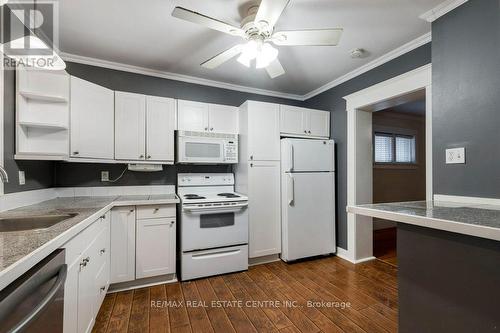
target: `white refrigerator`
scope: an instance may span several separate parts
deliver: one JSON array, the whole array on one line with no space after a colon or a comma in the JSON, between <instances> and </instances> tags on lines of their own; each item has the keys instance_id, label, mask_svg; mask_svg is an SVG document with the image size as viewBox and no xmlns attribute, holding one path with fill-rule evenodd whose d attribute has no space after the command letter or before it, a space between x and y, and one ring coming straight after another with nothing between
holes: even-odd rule
<instances>
[{"instance_id":1,"label":"white refrigerator","mask_svg":"<svg viewBox=\"0 0 500 333\"><path fill-rule=\"evenodd\" d=\"M281 140L281 171L282 225L282 260L289 261L315 256L336 253L335 216L335 146L333 140L298 139L286 138Z\"/></svg>"}]
</instances>

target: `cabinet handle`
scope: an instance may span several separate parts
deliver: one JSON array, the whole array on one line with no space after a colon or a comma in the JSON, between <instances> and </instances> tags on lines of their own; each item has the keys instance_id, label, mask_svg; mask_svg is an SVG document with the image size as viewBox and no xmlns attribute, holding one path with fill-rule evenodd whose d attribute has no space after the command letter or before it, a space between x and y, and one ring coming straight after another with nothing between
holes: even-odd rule
<instances>
[{"instance_id":1,"label":"cabinet handle","mask_svg":"<svg viewBox=\"0 0 500 333\"><path fill-rule=\"evenodd\" d=\"M311 131L309 129L308 133L311 134Z\"/></svg>"},{"instance_id":2,"label":"cabinet handle","mask_svg":"<svg viewBox=\"0 0 500 333\"><path fill-rule=\"evenodd\" d=\"M303 132L307 134L307 130L303 130L305 131Z\"/></svg>"},{"instance_id":3,"label":"cabinet handle","mask_svg":"<svg viewBox=\"0 0 500 333\"><path fill-rule=\"evenodd\" d=\"M77 155L80 153L77 151L75 151L74 150L73 155Z\"/></svg>"},{"instance_id":4,"label":"cabinet handle","mask_svg":"<svg viewBox=\"0 0 500 333\"><path fill-rule=\"evenodd\" d=\"M105 285L104 287L103 285L100 289L100 291L101 293L105 291L106 289Z\"/></svg>"},{"instance_id":5,"label":"cabinet handle","mask_svg":"<svg viewBox=\"0 0 500 333\"><path fill-rule=\"evenodd\" d=\"M135 211L132 209L131 208L130 213L133 213Z\"/></svg>"},{"instance_id":6,"label":"cabinet handle","mask_svg":"<svg viewBox=\"0 0 500 333\"><path fill-rule=\"evenodd\" d=\"M174 225L175 221L171 221L170 224L171 227Z\"/></svg>"},{"instance_id":7,"label":"cabinet handle","mask_svg":"<svg viewBox=\"0 0 500 333\"><path fill-rule=\"evenodd\" d=\"M253 155L251 155L250 158L250 160L253 160Z\"/></svg>"},{"instance_id":8,"label":"cabinet handle","mask_svg":"<svg viewBox=\"0 0 500 333\"><path fill-rule=\"evenodd\" d=\"M209 131L213 131L213 127L209 129L211 130Z\"/></svg>"},{"instance_id":9,"label":"cabinet handle","mask_svg":"<svg viewBox=\"0 0 500 333\"><path fill-rule=\"evenodd\" d=\"M101 249L99 253L102 255L103 254L107 251L106 250L104 247L103 249Z\"/></svg>"},{"instance_id":10,"label":"cabinet handle","mask_svg":"<svg viewBox=\"0 0 500 333\"><path fill-rule=\"evenodd\" d=\"M148 154L147 159L151 159L151 155L149 155Z\"/></svg>"},{"instance_id":11,"label":"cabinet handle","mask_svg":"<svg viewBox=\"0 0 500 333\"><path fill-rule=\"evenodd\" d=\"M100 216L101 219L103 220L107 217L104 215Z\"/></svg>"},{"instance_id":12,"label":"cabinet handle","mask_svg":"<svg viewBox=\"0 0 500 333\"><path fill-rule=\"evenodd\" d=\"M253 163L250 163L250 167L253 167Z\"/></svg>"},{"instance_id":13,"label":"cabinet handle","mask_svg":"<svg viewBox=\"0 0 500 333\"><path fill-rule=\"evenodd\" d=\"M154 214L155 213L159 211L159 208L155 208L154 210Z\"/></svg>"},{"instance_id":14,"label":"cabinet handle","mask_svg":"<svg viewBox=\"0 0 500 333\"><path fill-rule=\"evenodd\" d=\"M208 131L208 127L205 127L204 130L207 131Z\"/></svg>"},{"instance_id":15,"label":"cabinet handle","mask_svg":"<svg viewBox=\"0 0 500 333\"><path fill-rule=\"evenodd\" d=\"M139 157L140 159L144 158L144 155L140 155Z\"/></svg>"}]
</instances>

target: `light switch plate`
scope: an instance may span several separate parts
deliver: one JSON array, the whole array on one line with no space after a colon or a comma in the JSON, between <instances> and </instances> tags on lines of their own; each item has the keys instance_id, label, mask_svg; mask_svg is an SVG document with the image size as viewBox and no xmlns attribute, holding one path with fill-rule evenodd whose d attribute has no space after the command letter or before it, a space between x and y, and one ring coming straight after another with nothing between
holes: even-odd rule
<instances>
[{"instance_id":1,"label":"light switch plate","mask_svg":"<svg viewBox=\"0 0 500 333\"><path fill-rule=\"evenodd\" d=\"M101 171L101 180L102 182L106 182L109 181L109 171Z\"/></svg>"},{"instance_id":2,"label":"light switch plate","mask_svg":"<svg viewBox=\"0 0 500 333\"><path fill-rule=\"evenodd\" d=\"M465 147L460 147L462 148L458 148L446 149L446 164L465 164Z\"/></svg>"},{"instance_id":3,"label":"light switch plate","mask_svg":"<svg viewBox=\"0 0 500 333\"><path fill-rule=\"evenodd\" d=\"M18 174L19 181L19 185L25 185L25 172L23 171L19 171Z\"/></svg>"}]
</instances>

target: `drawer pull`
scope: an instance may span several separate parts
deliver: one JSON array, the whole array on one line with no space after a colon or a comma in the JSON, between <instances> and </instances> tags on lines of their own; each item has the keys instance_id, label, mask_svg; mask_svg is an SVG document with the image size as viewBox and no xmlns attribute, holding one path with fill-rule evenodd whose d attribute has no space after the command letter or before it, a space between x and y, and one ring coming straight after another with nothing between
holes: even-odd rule
<instances>
[{"instance_id":1,"label":"drawer pull","mask_svg":"<svg viewBox=\"0 0 500 333\"><path fill-rule=\"evenodd\" d=\"M100 218L103 220L106 218L105 214L104 216L103 214Z\"/></svg>"},{"instance_id":2,"label":"drawer pull","mask_svg":"<svg viewBox=\"0 0 500 333\"><path fill-rule=\"evenodd\" d=\"M135 211L132 209L131 208L130 213L133 213Z\"/></svg>"},{"instance_id":3,"label":"drawer pull","mask_svg":"<svg viewBox=\"0 0 500 333\"><path fill-rule=\"evenodd\" d=\"M103 254L107 251L106 250L104 247L103 249L101 249L99 253L102 255Z\"/></svg>"},{"instance_id":4,"label":"drawer pull","mask_svg":"<svg viewBox=\"0 0 500 333\"><path fill-rule=\"evenodd\" d=\"M154 210L154 214L155 213L159 211L159 208L155 208Z\"/></svg>"}]
</instances>

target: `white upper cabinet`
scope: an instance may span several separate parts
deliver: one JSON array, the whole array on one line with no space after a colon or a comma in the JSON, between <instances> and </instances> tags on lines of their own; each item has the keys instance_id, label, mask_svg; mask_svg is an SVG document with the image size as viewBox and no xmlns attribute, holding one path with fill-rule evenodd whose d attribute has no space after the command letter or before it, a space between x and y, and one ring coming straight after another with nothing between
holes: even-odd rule
<instances>
[{"instance_id":1,"label":"white upper cabinet","mask_svg":"<svg viewBox=\"0 0 500 333\"><path fill-rule=\"evenodd\" d=\"M212 104L209 104L209 131L219 133L238 134L238 108L232 106Z\"/></svg>"},{"instance_id":2,"label":"white upper cabinet","mask_svg":"<svg viewBox=\"0 0 500 333\"><path fill-rule=\"evenodd\" d=\"M111 90L84 80L71 76L71 111L70 131L71 145L70 156L75 157L102 159L114 159L114 92Z\"/></svg>"},{"instance_id":3,"label":"white upper cabinet","mask_svg":"<svg viewBox=\"0 0 500 333\"><path fill-rule=\"evenodd\" d=\"M115 159L120 160L162 162L173 163L174 159L175 103L174 99L122 92L115 92L115 99L116 106L115 111Z\"/></svg>"},{"instance_id":4,"label":"white upper cabinet","mask_svg":"<svg viewBox=\"0 0 500 333\"><path fill-rule=\"evenodd\" d=\"M248 108L247 120L248 120L247 128L248 160L271 161L280 161L280 129L279 124L280 112L278 104L250 101L246 103Z\"/></svg>"},{"instance_id":5,"label":"white upper cabinet","mask_svg":"<svg viewBox=\"0 0 500 333\"><path fill-rule=\"evenodd\" d=\"M317 137L328 138L330 135L330 113L327 111L314 110L305 108L285 105L280 105L280 131L282 135L288 136L311 137Z\"/></svg>"},{"instance_id":6,"label":"white upper cabinet","mask_svg":"<svg viewBox=\"0 0 500 333\"><path fill-rule=\"evenodd\" d=\"M238 108L232 106L212 104L182 100L178 100L177 104L178 114L178 130L188 131L209 132L219 133L238 134Z\"/></svg>"},{"instance_id":7,"label":"white upper cabinet","mask_svg":"<svg viewBox=\"0 0 500 333\"><path fill-rule=\"evenodd\" d=\"M312 136L329 138L330 134L330 112L324 111L314 110L310 110L306 113L308 114L307 121L308 134Z\"/></svg>"},{"instance_id":8,"label":"white upper cabinet","mask_svg":"<svg viewBox=\"0 0 500 333\"><path fill-rule=\"evenodd\" d=\"M175 120L175 113L176 109L175 100L170 98L147 96L146 101L146 159L150 161L174 161L174 142Z\"/></svg>"},{"instance_id":9,"label":"white upper cabinet","mask_svg":"<svg viewBox=\"0 0 500 333\"><path fill-rule=\"evenodd\" d=\"M146 157L146 96L140 94L136 94L123 92L115 92L115 158L123 160L144 160Z\"/></svg>"},{"instance_id":10,"label":"white upper cabinet","mask_svg":"<svg viewBox=\"0 0 500 333\"><path fill-rule=\"evenodd\" d=\"M178 130L191 131L208 131L209 129L208 121L209 113L208 109L208 104L204 103L182 100L177 100L178 116Z\"/></svg>"}]
</instances>

